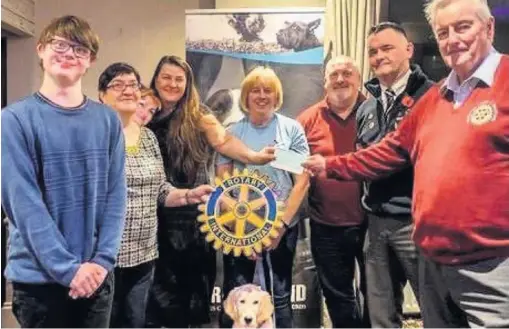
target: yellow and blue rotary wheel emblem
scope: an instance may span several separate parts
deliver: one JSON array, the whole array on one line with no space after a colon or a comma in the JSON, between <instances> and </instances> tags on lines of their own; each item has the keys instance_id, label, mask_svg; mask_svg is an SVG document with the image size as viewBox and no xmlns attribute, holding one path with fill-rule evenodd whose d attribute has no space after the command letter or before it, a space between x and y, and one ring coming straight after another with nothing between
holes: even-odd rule
<instances>
[{"instance_id":1,"label":"yellow and blue rotary wheel emblem","mask_svg":"<svg viewBox=\"0 0 509 329\"><path fill-rule=\"evenodd\" d=\"M255 174L250 174L246 168L241 172L235 169L232 176L226 174L222 177L215 178L216 188L205 205L200 205L199 208L202 213L198 218L201 232L206 234L205 240L212 242L215 249L222 249L223 253L228 254L232 251L235 256L240 256L243 252L244 256L250 256L254 251L258 253L262 252L262 247L270 245L271 239L278 237L278 228L282 227L281 217L283 205L277 201L275 195L263 179Z\"/></svg>"}]
</instances>

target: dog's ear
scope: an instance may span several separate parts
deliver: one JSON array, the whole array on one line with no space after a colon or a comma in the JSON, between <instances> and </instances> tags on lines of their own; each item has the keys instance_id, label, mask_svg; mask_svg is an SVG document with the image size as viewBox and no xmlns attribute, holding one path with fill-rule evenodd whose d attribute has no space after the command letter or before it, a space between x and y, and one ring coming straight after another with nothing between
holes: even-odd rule
<instances>
[{"instance_id":1,"label":"dog's ear","mask_svg":"<svg viewBox=\"0 0 509 329\"><path fill-rule=\"evenodd\" d=\"M274 306L272 302L271 296L267 292L263 292L260 302L260 305L257 317L257 319L260 325L270 319L274 311Z\"/></svg>"},{"instance_id":2,"label":"dog's ear","mask_svg":"<svg viewBox=\"0 0 509 329\"><path fill-rule=\"evenodd\" d=\"M308 30L309 32L313 31L320 25L321 19L319 18L309 23L308 24Z\"/></svg>"},{"instance_id":3,"label":"dog's ear","mask_svg":"<svg viewBox=\"0 0 509 329\"><path fill-rule=\"evenodd\" d=\"M236 297L235 299L236 291L232 289L228 295L227 299L225 300L223 305L225 313L233 320L235 321L236 317L236 307L235 303Z\"/></svg>"}]
</instances>

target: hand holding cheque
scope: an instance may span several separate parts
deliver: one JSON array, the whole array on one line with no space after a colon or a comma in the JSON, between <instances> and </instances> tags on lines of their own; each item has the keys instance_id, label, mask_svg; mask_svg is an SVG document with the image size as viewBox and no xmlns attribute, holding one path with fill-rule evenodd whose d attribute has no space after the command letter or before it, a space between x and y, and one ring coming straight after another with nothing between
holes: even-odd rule
<instances>
[{"instance_id":1,"label":"hand holding cheque","mask_svg":"<svg viewBox=\"0 0 509 329\"><path fill-rule=\"evenodd\" d=\"M314 154L309 157L301 164L303 168L308 171L312 175L318 175L324 171L326 170L326 158L319 154Z\"/></svg>"},{"instance_id":2,"label":"hand holding cheque","mask_svg":"<svg viewBox=\"0 0 509 329\"><path fill-rule=\"evenodd\" d=\"M290 172L296 174L302 174L304 170L301 164L306 160L307 156L296 152L291 150L287 150L276 148L275 155L276 159L270 163L272 167Z\"/></svg>"},{"instance_id":3,"label":"hand holding cheque","mask_svg":"<svg viewBox=\"0 0 509 329\"><path fill-rule=\"evenodd\" d=\"M325 170L326 163L324 157L318 154L313 155L309 157L290 150L285 150L276 148L276 152L275 153L276 159L269 164L273 167L284 170L296 174L302 174L304 170L308 171L312 175L316 175L320 173Z\"/></svg>"}]
</instances>

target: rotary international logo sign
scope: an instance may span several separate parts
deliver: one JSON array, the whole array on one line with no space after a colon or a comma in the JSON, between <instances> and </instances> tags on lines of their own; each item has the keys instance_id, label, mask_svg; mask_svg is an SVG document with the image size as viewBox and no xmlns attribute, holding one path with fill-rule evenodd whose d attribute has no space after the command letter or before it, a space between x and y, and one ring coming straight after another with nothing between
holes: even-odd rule
<instances>
[{"instance_id":1,"label":"rotary international logo sign","mask_svg":"<svg viewBox=\"0 0 509 329\"><path fill-rule=\"evenodd\" d=\"M467 120L470 124L478 126L486 124L495 120L497 115L497 109L495 104L491 102L482 102L472 109L468 116Z\"/></svg>"},{"instance_id":2,"label":"rotary international logo sign","mask_svg":"<svg viewBox=\"0 0 509 329\"><path fill-rule=\"evenodd\" d=\"M214 249L220 249L226 254L232 253L236 256L244 255L249 257L254 252L261 253L263 245L268 246L273 238L278 237L278 228L282 227L281 216L282 203L277 202L275 195L264 180L254 173L250 173L245 168L241 173L236 169L231 177L228 173L223 177L216 177L216 189L211 195L207 203L198 207L202 213L197 219L201 224L200 229L205 235L206 241L213 243Z\"/></svg>"}]
</instances>

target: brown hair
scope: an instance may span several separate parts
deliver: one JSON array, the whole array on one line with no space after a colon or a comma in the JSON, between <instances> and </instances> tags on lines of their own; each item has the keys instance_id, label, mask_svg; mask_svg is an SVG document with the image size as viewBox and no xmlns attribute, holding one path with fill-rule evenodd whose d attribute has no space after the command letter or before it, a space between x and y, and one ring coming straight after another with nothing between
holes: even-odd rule
<instances>
[{"instance_id":1,"label":"brown hair","mask_svg":"<svg viewBox=\"0 0 509 329\"><path fill-rule=\"evenodd\" d=\"M200 127L200 123L207 110L204 106L200 104L199 94L194 84L193 72L189 64L179 57L171 55L162 57L157 66L153 75L150 86L154 91L156 95L160 98L159 94L156 88L156 80L162 68L165 64L172 65L179 67L185 72L186 78L186 85L183 97L177 103L173 115L174 116L170 121L166 138L166 145L168 145L169 168L172 178L178 177L184 172L192 182L195 179L197 170L201 165L211 160L211 149L204 133Z\"/></svg>"},{"instance_id":2,"label":"brown hair","mask_svg":"<svg viewBox=\"0 0 509 329\"><path fill-rule=\"evenodd\" d=\"M64 38L84 46L91 50L91 60L95 60L99 49L99 37L91 28L88 22L76 16L66 15L52 20L50 24L45 27L41 33L37 44L43 45L43 46L49 43L56 36Z\"/></svg>"}]
</instances>

